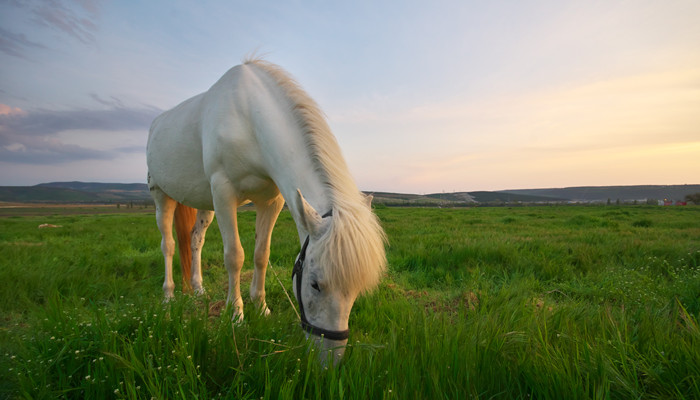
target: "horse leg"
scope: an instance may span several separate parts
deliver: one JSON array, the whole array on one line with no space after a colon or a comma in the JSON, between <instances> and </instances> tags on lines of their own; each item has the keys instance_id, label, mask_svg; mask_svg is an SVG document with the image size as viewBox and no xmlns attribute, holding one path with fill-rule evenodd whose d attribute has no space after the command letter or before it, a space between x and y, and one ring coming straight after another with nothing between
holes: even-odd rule
<instances>
[{"instance_id":1,"label":"horse leg","mask_svg":"<svg viewBox=\"0 0 700 400\"><path fill-rule=\"evenodd\" d=\"M243 303L240 290L240 274L244 259L244 251L240 241L237 225L237 214L236 214L238 203L234 190L230 187L227 180L213 180L212 184L213 192L214 207L224 246L224 263L228 273L229 283L227 300L226 301L227 306L233 305L234 309L233 320L243 321Z\"/></svg>"},{"instance_id":2,"label":"horse leg","mask_svg":"<svg viewBox=\"0 0 700 400\"><path fill-rule=\"evenodd\" d=\"M265 300L265 275L270 253L270 246L272 230L279 214L285 202L281 195L265 203L260 204L256 203L256 238L254 256L254 264L255 268L250 288L250 295L252 299L258 306L262 314L269 315L270 311L267 306Z\"/></svg>"},{"instance_id":3,"label":"horse leg","mask_svg":"<svg viewBox=\"0 0 700 400\"><path fill-rule=\"evenodd\" d=\"M177 202L157 188L153 188L152 194L156 207L156 217L158 228L162 236L161 247L164 259L165 269L165 275L163 287L165 300L166 302L174 296L174 283L172 271L172 265L175 248L175 243L172 232L173 218Z\"/></svg>"},{"instance_id":4,"label":"horse leg","mask_svg":"<svg viewBox=\"0 0 700 400\"><path fill-rule=\"evenodd\" d=\"M192 272L191 279L191 284L195 294L201 295L205 293L202 283L201 258L201 253L205 240L205 234L213 219L214 215L214 211L204 210L198 210L195 223L191 233Z\"/></svg>"}]
</instances>

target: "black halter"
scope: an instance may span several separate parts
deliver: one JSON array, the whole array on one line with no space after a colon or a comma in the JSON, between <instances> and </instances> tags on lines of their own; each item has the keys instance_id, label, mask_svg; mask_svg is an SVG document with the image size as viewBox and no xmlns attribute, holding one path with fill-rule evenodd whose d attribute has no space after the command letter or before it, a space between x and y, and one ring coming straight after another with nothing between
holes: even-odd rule
<instances>
[{"instance_id":1,"label":"black halter","mask_svg":"<svg viewBox=\"0 0 700 400\"><path fill-rule=\"evenodd\" d=\"M333 331L325 329L312 325L306 318L303 304L301 296L301 286L303 274L303 264L305 260L306 252L309 242L309 236L307 236L299 254L298 258L294 266L292 274L292 279L294 279L295 275L298 275L296 282L296 292L297 300L299 304L300 312L301 326L306 332L332 340L346 340L349 336L349 330L337 331ZM322 216L324 218L332 216L332 210Z\"/></svg>"}]
</instances>

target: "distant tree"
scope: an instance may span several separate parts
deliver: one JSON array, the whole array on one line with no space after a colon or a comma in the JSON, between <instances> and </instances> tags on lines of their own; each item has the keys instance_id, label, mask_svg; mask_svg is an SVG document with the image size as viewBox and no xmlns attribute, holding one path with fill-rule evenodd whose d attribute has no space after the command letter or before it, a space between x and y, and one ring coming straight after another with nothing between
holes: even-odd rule
<instances>
[{"instance_id":1,"label":"distant tree","mask_svg":"<svg viewBox=\"0 0 700 400\"><path fill-rule=\"evenodd\" d=\"M699 193L691 194L685 196L685 201L690 202L692 202L696 204L700 204L700 191Z\"/></svg>"}]
</instances>

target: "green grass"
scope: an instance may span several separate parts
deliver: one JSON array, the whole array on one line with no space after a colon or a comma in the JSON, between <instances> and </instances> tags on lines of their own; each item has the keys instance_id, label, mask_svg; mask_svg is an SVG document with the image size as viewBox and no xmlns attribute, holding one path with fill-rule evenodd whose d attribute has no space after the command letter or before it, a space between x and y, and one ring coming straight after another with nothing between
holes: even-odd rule
<instances>
[{"instance_id":1,"label":"green grass","mask_svg":"<svg viewBox=\"0 0 700 400\"><path fill-rule=\"evenodd\" d=\"M161 304L162 266L158 234L152 214L23 217L0 218L0 397L19 398L400 398L458 399L463 398L700 398L700 207L609 207L601 206L445 209L377 209L389 237L389 272L377 291L356 301L350 320L350 345L340 367L325 369L310 356L293 310L271 270L266 285L272 316L259 317L246 297L252 266L254 212L240 213L240 230L247 257L243 274L246 323L233 327L229 311L217 312L226 293L226 273L221 264L222 248L218 226L210 228L203 256L206 297L179 296L167 305ZM272 265L287 290L291 292L290 269L299 247L292 218L284 211L273 234ZM55 229L36 229L41 222L63 226Z\"/></svg>"}]
</instances>

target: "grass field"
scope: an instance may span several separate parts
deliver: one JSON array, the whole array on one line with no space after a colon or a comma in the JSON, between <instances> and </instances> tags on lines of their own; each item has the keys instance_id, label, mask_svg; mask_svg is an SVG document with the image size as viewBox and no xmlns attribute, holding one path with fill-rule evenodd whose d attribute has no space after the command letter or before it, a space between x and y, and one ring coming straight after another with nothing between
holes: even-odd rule
<instances>
[{"instance_id":1,"label":"grass field","mask_svg":"<svg viewBox=\"0 0 700 400\"><path fill-rule=\"evenodd\" d=\"M246 323L232 328L229 311L221 308L227 281L222 262L222 246L217 226L210 229L203 253L204 281L209 295L199 298L180 295L168 305L161 304L162 261L154 218L148 214L9 216L0 219L0 398L250 398L456 399L473 398L700 398L700 207L599 206L447 209L376 209L389 236L389 272L377 291L356 301L350 320L350 346L339 368L324 369L307 353L301 329L276 275L291 293L291 267L300 245L289 213L283 212L274 232L271 262L266 288L272 316L258 317L247 298ZM242 277L247 285L251 279L254 212L240 213L240 230L247 258ZM37 229L44 222L62 227Z\"/></svg>"}]
</instances>

